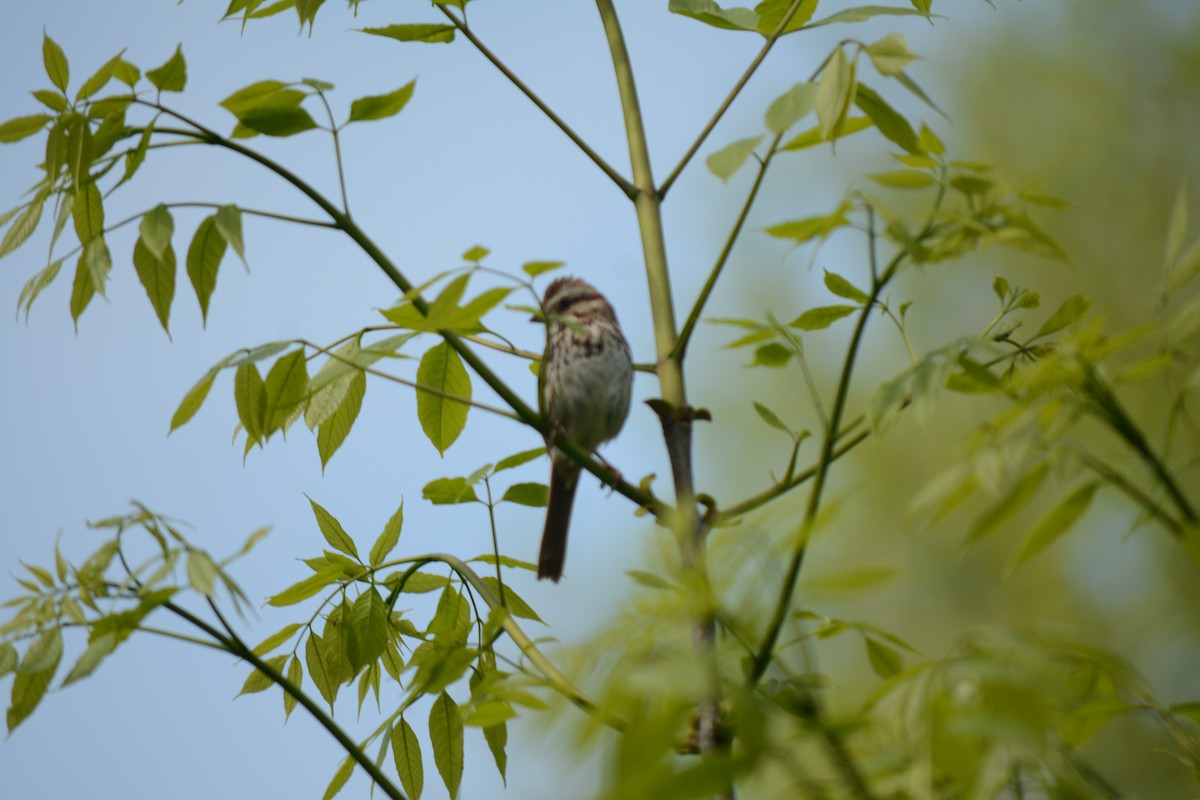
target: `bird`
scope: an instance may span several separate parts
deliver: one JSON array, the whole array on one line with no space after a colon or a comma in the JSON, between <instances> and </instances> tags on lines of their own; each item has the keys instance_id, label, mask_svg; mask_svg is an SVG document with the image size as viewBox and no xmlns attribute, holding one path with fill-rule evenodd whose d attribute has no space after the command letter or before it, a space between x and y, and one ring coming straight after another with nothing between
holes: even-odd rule
<instances>
[{"instance_id":1,"label":"bird","mask_svg":"<svg viewBox=\"0 0 1200 800\"><path fill-rule=\"evenodd\" d=\"M572 507L581 466L552 444L556 434L561 434L588 453L619 434L629 412L633 372L631 353L611 304L594 286L578 278L565 277L554 280L546 289L541 303L546 325L546 346L539 373L539 405L549 424L547 447L552 464L546 520L540 547L537 578L558 582L562 574Z\"/></svg>"}]
</instances>

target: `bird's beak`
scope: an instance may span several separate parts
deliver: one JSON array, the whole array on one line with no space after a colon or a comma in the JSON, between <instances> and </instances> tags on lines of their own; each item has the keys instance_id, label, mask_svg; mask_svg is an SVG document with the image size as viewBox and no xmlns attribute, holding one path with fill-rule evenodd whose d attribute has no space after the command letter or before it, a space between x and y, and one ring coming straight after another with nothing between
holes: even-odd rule
<instances>
[{"instance_id":1,"label":"bird's beak","mask_svg":"<svg viewBox=\"0 0 1200 800\"><path fill-rule=\"evenodd\" d=\"M529 322L534 323L541 323L545 324L546 318L544 312L538 310L530 317Z\"/></svg>"}]
</instances>

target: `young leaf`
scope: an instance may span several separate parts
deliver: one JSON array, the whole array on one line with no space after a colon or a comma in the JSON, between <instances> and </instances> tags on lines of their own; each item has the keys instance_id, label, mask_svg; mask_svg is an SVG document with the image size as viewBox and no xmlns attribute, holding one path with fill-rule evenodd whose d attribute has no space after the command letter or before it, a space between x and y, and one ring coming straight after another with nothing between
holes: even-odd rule
<instances>
[{"instance_id":1,"label":"young leaf","mask_svg":"<svg viewBox=\"0 0 1200 800\"><path fill-rule=\"evenodd\" d=\"M329 783L323 796L322 800L330 800L337 795L349 780L352 775L356 762L352 756L348 756L342 762Z\"/></svg>"},{"instance_id":2,"label":"young leaf","mask_svg":"<svg viewBox=\"0 0 1200 800\"><path fill-rule=\"evenodd\" d=\"M748 158L752 155L762 139L762 135L743 139L734 142L708 156L706 160L706 164L711 172L722 180L727 180L741 168Z\"/></svg>"},{"instance_id":3,"label":"young leaf","mask_svg":"<svg viewBox=\"0 0 1200 800\"><path fill-rule=\"evenodd\" d=\"M46 72L52 83L58 88L65 93L69 80L69 68L68 61L62 49L48 34L44 34L43 45L43 59Z\"/></svg>"},{"instance_id":4,"label":"young leaf","mask_svg":"<svg viewBox=\"0 0 1200 800\"><path fill-rule=\"evenodd\" d=\"M882 185L895 188L911 189L924 188L933 185L936 181L929 173L918 170L899 170L871 174L866 177Z\"/></svg>"},{"instance_id":5,"label":"young leaf","mask_svg":"<svg viewBox=\"0 0 1200 800\"><path fill-rule=\"evenodd\" d=\"M558 269L564 266L566 262L560 261L531 261L522 265L522 270L531 277L536 277L547 272Z\"/></svg>"},{"instance_id":6,"label":"young leaf","mask_svg":"<svg viewBox=\"0 0 1200 800\"><path fill-rule=\"evenodd\" d=\"M358 561L359 556L353 540L346 532L339 521L324 508L310 498L308 498L318 525L327 542L337 550L346 554Z\"/></svg>"},{"instance_id":7,"label":"young leaf","mask_svg":"<svg viewBox=\"0 0 1200 800\"><path fill-rule=\"evenodd\" d=\"M14 251L27 241L39 224L44 208L45 202L49 195L49 191L44 189L38 193L8 230L0 242L0 258Z\"/></svg>"},{"instance_id":8,"label":"young leaf","mask_svg":"<svg viewBox=\"0 0 1200 800\"><path fill-rule=\"evenodd\" d=\"M188 422L200 408L211 388L216 376L223 364L210 369L185 395L172 417L169 431L173 431Z\"/></svg>"},{"instance_id":9,"label":"young leaf","mask_svg":"<svg viewBox=\"0 0 1200 800\"><path fill-rule=\"evenodd\" d=\"M220 207L214 215L214 219L217 230L242 261L246 264L244 243L242 229L242 218L241 211L236 205L225 205Z\"/></svg>"},{"instance_id":10,"label":"young leaf","mask_svg":"<svg viewBox=\"0 0 1200 800\"><path fill-rule=\"evenodd\" d=\"M251 650L255 655L262 656L270 652L291 638L295 633L301 627L301 623L291 623L265 639Z\"/></svg>"},{"instance_id":11,"label":"young leaf","mask_svg":"<svg viewBox=\"0 0 1200 800\"><path fill-rule=\"evenodd\" d=\"M73 320L76 324L94 296L95 292L94 284L89 272L84 256L81 256L77 262L69 305L69 309Z\"/></svg>"},{"instance_id":12,"label":"young leaf","mask_svg":"<svg viewBox=\"0 0 1200 800\"><path fill-rule=\"evenodd\" d=\"M331 565L322 568L317 572L268 599L268 604L277 607L283 607L300 602L313 596L326 587L340 579L343 575L343 568L339 565Z\"/></svg>"},{"instance_id":13,"label":"young leaf","mask_svg":"<svg viewBox=\"0 0 1200 800\"><path fill-rule=\"evenodd\" d=\"M512 615L519 618L531 620L546 624L529 605L513 591L511 587L506 583L504 589L505 604ZM500 587L495 577L491 576L481 576L481 580L499 597L500 593Z\"/></svg>"},{"instance_id":14,"label":"young leaf","mask_svg":"<svg viewBox=\"0 0 1200 800\"><path fill-rule=\"evenodd\" d=\"M145 74L146 78L161 92L183 92L187 79L187 69L180 44L169 60L156 69L148 70Z\"/></svg>"},{"instance_id":15,"label":"young leaf","mask_svg":"<svg viewBox=\"0 0 1200 800\"><path fill-rule=\"evenodd\" d=\"M169 317L174 294L177 267L175 253L169 242L161 256L154 254L146 243L144 238L139 238L135 244L132 258L134 267L140 281L164 330L169 334Z\"/></svg>"},{"instance_id":16,"label":"young leaf","mask_svg":"<svg viewBox=\"0 0 1200 800\"><path fill-rule=\"evenodd\" d=\"M1088 509L1098 487L1097 483L1089 483L1078 489L1045 516L1023 542L1017 555L1014 567L1019 567L1047 548L1071 529Z\"/></svg>"},{"instance_id":17,"label":"young leaf","mask_svg":"<svg viewBox=\"0 0 1200 800\"><path fill-rule=\"evenodd\" d=\"M816 101L816 89L811 83L797 83L789 90L775 100L767 110L765 120L768 127L774 134L781 134L807 115L814 108Z\"/></svg>"},{"instance_id":18,"label":"young leaf","mask_svg":"<svg viewBox=\"0 0 1200 800\"><path fill-rule=\"evenodd\" d=\"M762 366L776 368L785 366L790 360L794 354L792 349L778 342L770 342L755 349L754 358L750 366Z\"/></svg>"},{"instance_id":19,"label":"young leaf","mask_svg":"<svg viewBox=\"0 0 1200 800\"><path fill-rule=\"evenodd\" d=\"M95 238L103 234L104 226L104 211L102 197L98 186L92 181L79 189L72 209L75 231L81 244L87 245Z\"/></svg>"},{"instance_id":20,"label":"young leaf","mask_svg":"<svg viewBox=\"0 0 1200 800\"><path fill-rule=\"evenodd\" d=\"M217 228L215 216L208 216L200 223L189 247L186 260L187 271L197 297L202 313L202 319L206 323L209 301L216 284L218 270L226 248L226 241Z\"/></svg>"},{"instance_id":21,"label":"young leaf","mask_svg":"<svg viewBox=\"0 0 1200 800\"><path fill-rule=\"evenodd\" d=\"M496 473L522 465L538 458L546 453L545 447L538 447L509 456L497 462L492 473Z\"/></svg>"},{"instance_id":22,"label":"young leaf","mask_svg":"<svg viewBox=\"0 0 1200 800\"><path fill-rule=\"evenodd\" d=\"M255 669L246 679L237 696L262 692L275 684L267 674ZM278 671L282 670L287 660L292 657L289 653L266 659L265 663Z\"/></svg>"},{"instance_id":23,"label":"young leaf","mask_svg":"<svg viewBox=\"0 0 1200 800\"><path fill-rule=\"evenodd\" d=\"M502 778L502 781L506 787L506 771L507 757L506 753L507 735L507 724L502 722L496 725L485 727L483 731L488 746L493 755L496 766Z\"/></svg>"},{"instance_id":24,"label":"young leaf","mask_svg":"<svg viewBox=\"0 0 1200 800\"><path fill-rule=\"evenodd\" d=\"M884 136L908 152L914 154L921 154L921 149L916 133L909 122L882 99L878 93L863 84L857 84L854 103L869 117Z\"/></svg>"},{"instance_id":25,"label":"young leaf","mask_svg":"<svg viewBox=\"0 0 1200 800\"><path fill-rule=\"evenodd\" d=\"M783 145L779 150L786 151L793 151L813 147L831 141L844 138L872 127L873 123L869 117L847 117L840 129L834 133L833 137L827 139L819 126L805 131L795 136Z\"/></svg>"},{"instance_id":26,"label":"young leaf","mask_svg":"<svg viewBox=\"0 0 1200 800\"><path fill-rule=\"evenodd\" d=\"M207 553L201 550L189 550L186 569L190 585L199 593L206 596L212 596L215 590L215 582L217 575L217 568Z\"/></svg>"},{"instance_id":27,"label":"young leaf","mask_svg":"<svg viewBox=\"0 0 1200 800\"><path fill-rule=\"evenodd\" d=\"M880 40L866 47L865 49L877 70L882 74L888 76L894 76L902 72L907 65L919 57L909 51L906 40L901 34L891 33Z\"/></svg>"},{"instance_id":28,"label":"young leaf","mask_svg":"<svg viewBox=\"0 0 1200 800\"><path fill-rule=\"evenodd\" d=\"M348 382L348 389L344 398L333 414L320 424L317 435L318 449L323 468L327 465L332 456L345 440L353 425L361 408L367 385L365 372L358 371Z\"/></svg>"},{"instance_id":29,"label":"young leaf","mask_svg":"<svg viewBox=\"0 0 1200 800\"><path fill-rule=\"evenodd\" d=\"M391 744L395 766L403 788L411 800L419 800L423 787L423 768L422 757L418 739L411 727L401 715L399 723L392 731Z\"/></svg>"},{"instance_id":30,"label":"young leaf","mask_svg":"<svg viewBox=\"0 0 1200 800\"><path fill-rule=\"evenodd\" d=\"M903 670L903 659L900 653L894 648L868 636L864 636L866 648L870 665L875 674L881 678L886 679L890 678Z\"/></svg>"},{"instance_id":31,"label":"young leaf","mask_svg":"<svg viewBox=\"0 0 1200 800\"><path fill-rule=\"evenodd\" d=\"M1188 223L1187 185L1185 180L1180 186L1173 206L1166 239L1164 264L1169 269L1175 262L1181 252L1186 239Z\"/></svg>"},{"instance_id":32,"label":"young leaf","mask_svg":"<svg viewBox=\"0 0 1200 800\"><path fill-rule=\"evenodd\" d=\"M172 215L165 205L160 204L145 215L139 226L139 234L140 240L155 258L162 259L171 243L174 230L174 223Z\"/></svg>"},{"instance_id":33,"label":"young leaf","mask_svg":"<svg viewBox=\"0 0 1200 800\"><path fill-rule=\"evenodd\" d=\"M18 670L11 689L11 704L7 711L7 728L10 733L36 709L54 676L62 655L61 631L56 627L48 630L31 646ZM39 669L29 669L36 665Z\"/></svg>"},{"instance_id":34,"label":"young leaf","mask_svg":"<svg viewBox=\"0 0 1200 800\"><path fill-rule=\"evenodd\" d=\"M9 120L0 125L0 143L9 143L19 141L40 132L53 117L43 114L19 117Z\"/></svg>"},{"instance_id":35,"label":"young leaf","mask_svg":"<svg viewBox=\"0 0 1200 800\"><path fill-rule=\"evenodd\" d=\"M389 632L389 611L383 600L374 588L368 588L362 592L354 602L346 628L347 654L355 671L377 660L382 654L387 645Z\"/></svg>"},{"instance_id":36,"label":"young leaf","mask_svg":"<svg viewBox=\"0 0 1200 800\"><path fill-rule=\"evenodd\" d=\"M265 398L264 403L264 434L268 435L275 430L285 429L307 397L308 378L304 348L300 348L278 359L268 373L264 383Z\"/></svg>"},{"instance_id":37,"label":"young leaf","mask_svg":"<svg viewBox=\"0 0 1200 800\"><path fill-rule=\"evenodd\" d=\"M927 16L927 12L912 9L878 5L868 5L849 8L809 24L805 27L809 29L837 23L854 23L868 20L875 16L884 15L904 16L911 15Z\"/></svg>"},{"instance_id":38,"label":"young leaf","mask_svg":"<svg viewBox=\"0 0 1200 800\"><path fill-rule=\"evenodd\" d=\"M97 237L86 245L81 262L86 268L87 276L94 291L104 297L107 280L111 271L112 261L107 245L102 238Z\"/></svg>"},{"instance_id":39,"label":"young leaf","mask_svg":"<svg viewBox=\"0 0 1200 800\"><path fill-rule=\"evenodd\" d=\"M822 136L827 139L838 129L844 120L854 94L856 81L854 63L846 56L844 48L839 45L826 65L818 82L816 96L816 109Z\"/></svg>"},{"instance_id":40,"label":"young leaf","mask_svg":"<svg viewBox=\"0 0 1200 800\"><path fill-rule=\"evenodd\" d=\"M670 12L686 16L717 28L729 30L757 30L760 16L753 10L746 8L736 8L724 9L711 0L670 0L669 7Z\"/></svg>"},{"instance_id":41,"label":"young leaf","mask_svg":"<svg viewBox=\"0 0 1200 800\"><path fill-rule=\"evenodd\" d=\"M396 24L383 27L378 27L359 29L363 33L390 38L402 42L448 43L453 41L456 30L454 26L449 24Z\"/></svg>"},{"instance_id":42,"label":"young leaf","mask_svg":"<svg viewBox=\"0 0 1200 800\"><path fill-rule=\"evenodd\" d=\"M430 482L423 487L422 494L423 498L436 505L456 504L480 501L474 490L473 486L460 476L455 478L440 478Z\"/></svg>"},{"instance_id":43,"label":"young leaf","mask_svg":"<svg viewBox=\"0 0 1200 800\"><path fill-rule=\"evenodd\" d=\"M386 95L370 96L364 97L353 101L348 122L378 120L393 116L401 111L409 101L413 93L415 86L415 80Z\"/></svg>"},{"instance_id":44,"label":"young leaf","mask_svg":"<svg viewBox=\"0 0 1200 800\"><path fill-rule=\"evenodd\" d=\"M441 455L453 444L465 427L470 406L467 402L471 397L471 386L470 379L457 353L446 343L442 342L430 348L422 358L417 371L417 382L422 388L417 391L417 409L419 421L424 432Z\"/></svg>"},{"instance_id":45,"label":"young leaf","mask_svg":"<svg viewBox=\"0 0 1200 800\"><path fill-rule=\"evenodd\" d=\"M502 502L509 502L532 507L545 507L548 503L549 488L545 484L537 483L518 483L508 487L501 499Z\"/></svg>"},{"instance_id":46,"label":"young leaf","mask_svg":"<svg viewBox=\"0 0 1200 800\"><path fill-rule=\"evenodd\" d=\"M339 686L335 671L326 658L323 639L314 632L309 635L305 647L305 657L309 674L320 693L329 705L332 712Z\"/></svg>"},{"instance_id":47,"label":"young leaf","mask_svg":"<svg viewBox=\"0 0 1200 800\"><path fill-rule=\"evenodd\" d=\"M263 379L256 365L252 363L244 363L236 369L234 379L234 390L235 404L239 420L246 432L249 443L260 443L264 435L266 414L265 413L265 401L266 397Z\"/></svg>"},{"instance_id":48,"label":"young leaf","mask_svg":"<svg viewBox=\"0 0 1200 800\"><path fill-rule=\"evenodd\" d=\"M834 294L845 299L849 299L864 305L870 302L870 296L856 287L844 278L837 274L826 270L824 280L825 286Z\"/></svg>"},{"instance_id":49,"label":"young leaf","mask_svg":"<svg viewBox=\"0 0 1200 800\"><path fill-rule=\"evenodd\" d=\"M1071 325L1086 315L1091 306L1091 300L1081 295L1075 295L1066 299L1054 313L1051 317L1046 320L1038 331L1034 338L1039 338L1058 331Z\"/></svg>"},{"instance_id":50,"label":"young leaf","mask_svg":"<svg viewBox=\"0 0 1200 800\"><path fill-rule=\"evenodd\" d=\"M833 305L810 309L801 314L798 318L789 323L789 327L792 327L807 331L817 330L826 328L834 322L858 311L860 307L841 305Z\"/></svg>"},{"instance_id":51,"label":"young leaf","mask_svg":"<svg viewBox=\"0 0 1200 800\"><path fill-rule=\"evenodd\" d=\"M403 501L385 525L383 530L372 547L369 556L369 562L372 567L377 567L385 561L387 557L397 544L402 530L404 512Z\"/></svg>"},{"instance_id":52,"label":"young leaf","mask_svg":"<svg viewBox=\"0 0 1200 800\"><path fill-rule=\"evenodd\" d=\"M446 692L442 692L431 707L429 722L429 727L435 763L452 800L457 797L463 771L463 728L461 715L457 705Z\"/></svg>"},{"instance_id":53,"label":"young leaf","mask_svg":"<svg viewBox=\"0 0 1200 800\"><path fill-rule=\"evenodd\" d=\"M755 401L753 405L760 418L770 426L779 430L790 433L790 429L780 419L777 414L759 402Z\"/></svg>"},{"instance_id":54,"label":"young leaf","mask_svg":"<svg viewBox=\"0 0 1200 800\"><path fill-rule=\"evenodd\" d=\"M1027 473L1010 489L1006 495L986 510L976 520L967 538L967 545L974 544L1012 517L1027 504L1040 487L1049 471L1049 465L1043 462L1034 467Z\"/></svg>"}]
</instances>

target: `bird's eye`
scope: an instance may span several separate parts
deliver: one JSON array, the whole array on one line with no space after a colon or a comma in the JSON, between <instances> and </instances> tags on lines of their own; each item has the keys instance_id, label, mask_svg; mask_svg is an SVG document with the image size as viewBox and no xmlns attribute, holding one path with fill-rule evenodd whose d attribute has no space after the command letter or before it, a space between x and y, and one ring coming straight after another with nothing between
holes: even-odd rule
<instances>
[{"instance_id":1,"label":"bird's eye","mask_svg":"<svg viewBox=\"0 0 1200 800\"><path fill-rule=\"evenodd\" d=\"M554 313L559 314L565 313L572 303L571 298L563 298L555 303L553 309Z\"/></svg>"}]
</instances>

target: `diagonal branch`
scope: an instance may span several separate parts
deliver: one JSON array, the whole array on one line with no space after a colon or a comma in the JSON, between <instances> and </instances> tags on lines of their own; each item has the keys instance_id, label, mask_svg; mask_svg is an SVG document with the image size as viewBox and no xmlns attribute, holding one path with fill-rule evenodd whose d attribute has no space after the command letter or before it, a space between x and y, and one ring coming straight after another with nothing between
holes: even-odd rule
<instances>
[{"instance_id":1,"label":"diagonal branch","mask_svg":"<svg viewBox=\"0 0 1200 800\"><path fill-rule=\"evenodd\" d=\"M489 61L548 118L629 197L633 197L636 191L633 185L606 161L513 72L472 32L464 20L459 18L445 5L434 4L474 46Z\"/></svg>"}]
</instances>

